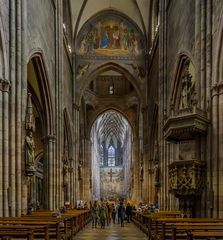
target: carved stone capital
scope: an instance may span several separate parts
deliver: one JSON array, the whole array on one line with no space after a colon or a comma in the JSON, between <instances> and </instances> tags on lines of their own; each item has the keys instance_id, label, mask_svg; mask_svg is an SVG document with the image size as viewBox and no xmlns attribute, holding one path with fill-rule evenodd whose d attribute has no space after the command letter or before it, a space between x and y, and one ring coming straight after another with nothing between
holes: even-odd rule
<instances>
[{"instance_id":1,"label":"carved stone capital","mask_svg":"<svg viewBox=\"0 0 223 240\"><path fill-rule=\"evenodd\" d=\"M56 140L56 136L52 134L50 134L46 136L45 139L47 141L55 142Z\"/></svg>"},{"instance_id":2,"label":"carved stone capital","mask_svg":"<svg viewBox=\"0 0 223 240\"><path fill-rule=\"evenodd\" d=\"M223 93L223 81L222 81L218 83L218 89L219 95L222 95Z\"/></svg>"},{"instance_id":3,"label":"carved stone capital","mask_svg":"<svg viewBox=\"0 0 223 240\"><path fill-rule=\"evenodd\" d=\"M216 84L212 86L211 91L211 93L212 99L213 97L218 95L218 85Z\"/></svg>"},{"instance_id":4,"label":"carved stone capital","mask_svg":"<svg viewBox=\"0 0 223 240\"><path fill-rule=\"evenodd\" d=\"M74 102L73 107L74 109L78 111L80 110L80 106L79 106L75 103Z\"/></svg>"},{"instance_id":5,"label":"carved stone capital","mask_svg":"<svg viewBox=\"0 0 223 240\"><path fill-rule=\"evenodd\" d=\"M0 91L7 92L9 92L11 84L8 80L4 79L1 79L0 77Z\"/></svg>"}]
</instances>

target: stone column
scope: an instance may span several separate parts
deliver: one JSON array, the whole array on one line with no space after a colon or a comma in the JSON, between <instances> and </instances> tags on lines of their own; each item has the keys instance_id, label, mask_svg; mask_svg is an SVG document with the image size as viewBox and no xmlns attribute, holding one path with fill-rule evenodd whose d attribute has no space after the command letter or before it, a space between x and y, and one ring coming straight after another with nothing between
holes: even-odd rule
<instances>
[{"instance_id":1,"label":"stone column","mask_svg":"<svg viewBox=\"0 0 223 240\"><path fill-rule=\"evenodd\" d=\"M79 190L80 188L79 183L78 172L79 154L79 106L75 104L73 104L73 113L74 131L74 167L74 172L73 170L74 178L74 191L75 189L74 198L74 206L76 206L76 201L80 199L80 195Z\"/></svg>"},{"instance_id":2,"label":"stone column","mask_svg":"<svg viewBox=\"0 0 223 240\"><path fill-rule=\"evenodd\" d=\"M74 158L69 158L70 166L70 171L69 169L70 175L70 188L69 193L70 191L70 195L69 202L70 200L70 205L73 207L75 203L75 173Z\"/></svg>"},{"instance_id":3,"label":"stone column","mask_svg":"<svg viewBox=\"0 0 223 240\"><path fill-rule=\"evenodd\" d=\"M16 84L15 83L15 75L16 43L16 31L15 20L16 16L15 9L15 0L10 0L10 70L9 72L10 76L10 80L12 84L11 86L10 99L10 125L9 129L10 137L10 146L9 148L10 154L9 154L11 166L10 167L10 175L11 197L11 216L15 217L16 213L16 172L15 167L16 163L15 156L15 92L16 94L15 88Z\"/></svg>"},{"instance_id":4,"label":"stone column","mask_svg":"<svg viewBox=\"0 0 223 240\"><path fill-rule=\"evenodd\" d=\"M23 147L23 143L25 136L25 129L23 124L25 117L26 113L27 97L27 12L28 14L27 7L27 0L21 0L21 97L20 101L21 107L21 130L22 146L21 153L22 151L21 170L21 190L20 188L22 198L21 201L21 214L25 214L26 212L27 207L27 203L26 176L22 173L24 173L25 165Z\"/></svg>"},{"instance_id":5,"label":"stone column","mask_svg":"<svg viewBox=\"0 0 223 240\"><path fill-rule=\"evenodd\" d=\"M22 57L21 46L22 39L21 32L21 15L22 17L21 11L21 7L22 1L16 1L16 8L17 12L16 19L16 37L17 42L16 55L16 83L15 81L16 86L15 113L16 125L15 132L16 130L15 136L16 148L15 152L16 158L16 210L18 217L21 213L22 209L22 154L22 129L21 108L21 84L22 80L21 75L21 55Z\"/></svg>"},{"instance_id":6,"label":"stone column","mask_svg":"<svg viewBox=\"0 0 223 240\"><path fill-rule=\"evenodd\" d=\"M54 17L55 23L55 64L56 71L55 80L55 104L56 108L55 111L55 115L56 137L57 139L55 147L55 161L56 169L54 169L55 173L54 173L56 177L52 180L56 186L55 192L57 193L57 203L52 203L52 207L56 207L58 208L64 205L62 197L62 190L63 192L62 183L63 179L62 178L62 173L61 169L63 168L62 162L63 136L63 4L61 0L54 1L56 6L55 11L55 19ZM54 190L50 193L53 194Z\"/></svg>"},{"instance_id":7,"label":"stone column","mask_svg":"<svg viewBox=\"0 0 223 240\"><path fill-rule=\"evenodd\" d=\"M45 139L45 148L44 152L46 153L44 157L44 190L45 188L44 194L45 198L44 196L45 208L47 208L49 210L55 210L53 209L54 205L53 200L55 197L53 194L54 191L52 190L57 186L54 186L53 175L53 157L54 155L53 150L55 142L55 136L51 135L48 135Z\"/></svg>"},{"instance_id":8,"label":"stone column","mask_svg":"<svg viewBox=\"0 0 223 240\"><path fill-rule=\"evenodd\" d=\"M219 192L217 191L219 190L218 185L219 180L218 179L218 87L216 84L212 89L212 175L212 184L211 188L213 188L214 193L214 197L213 202L211 207L213 208L213 217L218 217L219 204L218 199Z\"/></svg>"},{"instance_id":9,"label":"stone column","mask_svg":"<svg viewBox=\"0 0 223 240\"><path fill-rule=\"evenodd\" d=\"M132 142L132 172L134 180L134 183L132 191L133 191L132 196L133 199L137 201L140 201L140 188L139 168L140 164L139 164L138 147L138 138L134 138Z\"/></svg>"},{"instance_id":10,"label":"stone column","mask_svg":"<svg viewBox=\"0 0 223 240\"><path fill-rule=\"evenodd\" d=\"M1 79L0 80L0 109L1 113L0 120L0 141L2 142L1 146L0 159L0 168L2 172L1 175L3 185L1 185L1 194L0 192L1 203L3 203L1 211L1 215L5 216L5 217L9 216L9 204L11 208L11 203L9 203L9 198L8 194L10 190L9 187L9 95L9 91L10 85L9 81Z\"/></svg>"},{"instance_id":11,"label":"stone column","mask_svg":"<svg viewBox=\"0 0 223 240\"><path fill-rule=\"evenodd\" d=\"M143 197L143 201L145 202L149 202L149 184L150 186L149 178L149 170L148 172L149 166L149 147L148 145L144 145L144 153L143 157L144 167L144 174L143 191L142 190Z\"/></svg>"},{"instance_id":12,"label":"stone column","mask_svg":"<svg viewBox=\"0 0 223 240\"><path fill-rule=\"evenodd\" d=\"M223 82L220 82L218 86L219 88L219 110L218 108L219 116L219 127L218 131L219 137L219 143L218 152L219 156L218 165L218 207L219 205L218 213L219 213L218 217L221 218L223 217L223 177L223 153L222 149L223 143L223 105Z\"/></svg>"},{"instance_id":13,"label":"stone column","mask_svg":"<svg viewBox=\"0 0 223 240\"><path fill-rule=\"evenodd\" d=\"M201 106L201 68L201 0L196 0L195 3L195 52L196 60L195 58L196 72L195 71L196 86L195 84L196 89L198 104L197 106L200 108Z\"/></svg>"},{"instance_id":14,"label":"stone column","mask_svg":"<svg viewBox=\"0 0 223 240\"><path fill-rule=\"evenodd\" d=\"M201 79L200 88L200 97L201 107L202 109L206 109L206 1L201 1L201 7L200 5L201 11L201 18L200 38L201 44L200 42L201 47L200 52L200 81Z\"/></svg>"},{"instance_id":15,"label":"stone column","mask_svg":"<svg viewBox=\"0 0 223 240\"><path fill-rule=\"evenodd\" d=\"M207 0L207 18L206 39L206 100L208 119L212 118L211 117L211 91L212 71L212 0ZM207 142L206 151L207 155L206 159L207 163L207 178L208 186L206 195L209 200L207 204L206 205L206 209L207 217L211 217L212 212L210 207L211 201L210 203L212 192L209 186L212 186L212 159L211 152L212 140L211 127L209 127L207 137Z\"/></svg>"},{"instance_id":16,"label":"stone column","mask_svg":"<svg viewBox=\"0 0 223 240\"><path fill-rule=\"evenodd\" d=\"M1 182L0 187L0 216L3 216L3 196L4 198L3 191L3 185L2 187L3 179L3 149L4 148L0 147L0 184ZM0 84L1 89L0 96L0 144L2 147L3 143L3 111L3 93L2 84ZM5 80L1 79L0 78L0 83L1 83Z\"/></svg>"},{"instance_id":17,"label":"stone column","mask_svg":"<svg viewBox=\"0 0 223 240\"><path fill-rule=\"evenodd\" d=\"M167 109L166 80L166 43L167 39L166 18L166 7L167 1L163 0L165 1L160 1L160 7L159 5L160 13L160 17L159 38L159 104L160 102L159 109L159 130L160 128L158 143L160 152L161 184L161 188L160 207L162 210L165 203L165 198L164 179L163 174L166 170L164 166L165 150L165 140L164 140L162 128L163 128L164 116L166 113ZM153 175L152 174L151 179L153 179Z\"/></svg>"},{"instance_id":18,"label":"stone column","mask_svg":"<svg viewBox=\"0 0 223 240\"><path fill-rule=\"evenodd\" d=\"M84 156L83 173L83 194L84 200L90 201L89 200L91 199L90 194L90 171L91 153L91 144L90 139L85 138L84 141Z\"/></svg>"}]
</instances>

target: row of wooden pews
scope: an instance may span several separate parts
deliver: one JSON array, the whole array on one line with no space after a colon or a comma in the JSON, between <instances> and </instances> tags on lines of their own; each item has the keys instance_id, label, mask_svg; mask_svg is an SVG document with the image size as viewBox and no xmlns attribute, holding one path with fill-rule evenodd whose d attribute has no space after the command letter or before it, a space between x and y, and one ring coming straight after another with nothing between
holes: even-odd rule
<instances>
[{"instance_id":1,"label":"row of wooden pews","mask_svg":"<svg viewBox=\"0 0 223 240\"><path fill-rule=\"evenodd\" d=\"M177 212L171 211L173 212L163 212L147 214L138 213L134 212L132 218L133 222L143 231L149 236L149 239L161 240L165 240L169 239L173 240L184 239L192 240L193 239L205 239L209 238L218 239L223 239L223 219L203 218L184 218L180 217L182 213L175 211Z\"/></svg>"},{"instance_id":2,"label":"row of wooden pews","mask_svg":"<svg viewBox=\"0 0 223 240\"><path fill-rule=\"evenodd\" d=\"M19 238L31 240L38 239L43 239L48 240L52 239L61 240L75 239L76 233L83 229L91 220L91 216L89 210L68 210L68 212L54 216L54 213L50 211L39 211L35 212L31 215L27 215L20 217L0 217L0 239L11 238Z\"/></svg>"}]
</instances>

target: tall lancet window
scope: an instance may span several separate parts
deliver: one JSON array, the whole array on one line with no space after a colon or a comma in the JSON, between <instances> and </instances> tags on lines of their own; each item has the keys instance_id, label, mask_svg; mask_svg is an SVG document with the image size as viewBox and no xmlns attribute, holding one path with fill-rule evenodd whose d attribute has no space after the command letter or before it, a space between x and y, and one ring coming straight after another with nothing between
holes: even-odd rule
<instances>
[{"instance_id":1,"label":"tall lancet window","mask_svg":"<svg viewBox=\"0 0 223 240\"><path fill-rule=\"evenodd\" d=\"M111 145L108 149L108 166L111 167L115 166L115 148Z\"/></svg>"},{"instance_id":2,"label":"tall lancet window","mask_svg":"<svg viewBox=\"0 0 223 240\"><path fill-rule=\"evenodd\" d=\"M100 166L103 166L104 164L104 156L103 152L104 148L103 150L103 145L100 145L99 150L99 156Z\"/></svg>"}]
</instances>

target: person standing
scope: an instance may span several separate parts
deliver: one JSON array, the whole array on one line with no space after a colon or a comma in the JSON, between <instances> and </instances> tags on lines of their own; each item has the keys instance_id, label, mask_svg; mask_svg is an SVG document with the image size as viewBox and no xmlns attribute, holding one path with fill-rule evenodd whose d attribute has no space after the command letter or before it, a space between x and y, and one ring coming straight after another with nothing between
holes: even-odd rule
<instances>
[{"instance_id":1,"label":"person standing","mask_svg":"<svg viewBox=\"0 0 223 240\"><path fill-rule=\"evenodd\" d=\"M115 224L116 213L116 209L114 204L112 204L112 216L113 224Z\"/></svg>"},{"instance_id":2,"label":"person standing","mask_svg":"<svg viewBox=\"0 0 223 240\"><path fill-rule=\"evenodd\" d=\"M120 201L120 205L118 209L118 216L120 220L121 224L121 227L124 227L124 223L125 213L125 208L122 201L121 203Z\"/></svg>"},{"instance_id":3,"label":"person standing","mask_svg":"<svg viewBox=\"0 0 223 240\"><path fill-rule=\"evenodd\" d=\"M91 203L90 210L92 218L92 228L97 228L98 219L99 215L98 217L99 210L97 204L97 202L95 201L93 206Z\"/></svg>"},{"instance_id":4,"label":"person standing","mask_svg":"<svg viewBox=\"0 0 223 240\"><path fill-rule=\"evenodd\" d=\"M106 214L106 210L107 212L106 208L107 209L105 204L103 203L101 203L101 205L99 209L99 214L101 226L101 228L105 228Z\"/></svg>"},{"instance_id":5,"label":"person standing","mask_svg":"<svg viewBox=\"0 0 223 240\"><path fill-rule=\"evenodd\" d=\"M129 202L126 207L126 211L127 221L129 223L131 218L132 208Z\"/></svg>"}]
</instances>

